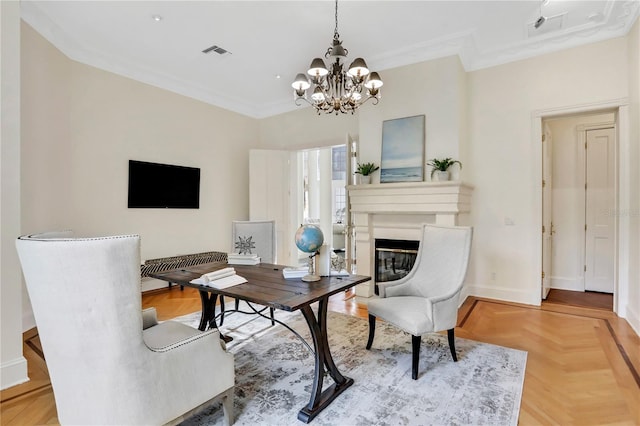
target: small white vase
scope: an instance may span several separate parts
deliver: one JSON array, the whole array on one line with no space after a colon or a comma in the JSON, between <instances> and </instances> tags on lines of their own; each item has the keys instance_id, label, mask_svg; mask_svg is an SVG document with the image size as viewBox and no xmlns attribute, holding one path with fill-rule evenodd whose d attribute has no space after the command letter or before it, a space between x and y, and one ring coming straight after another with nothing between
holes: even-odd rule
<instances>
[{"instance_id":1,"label":"small white vase","mask_svg":"<svg viewBox=\"0 0 640 426\"><path fill-rule=\"evenodd\" d=\"M359 175L359 183L362 184L370 184L371 182L371 176L369 175Z\"/></svg>"},{"instance_id":2,"label":"small white vase","mask_svg":"<svg viewBox=\"0 0 640 426\"><path fill-rule=\"evenodd\" d=\"M449 181L450 179L450 174L448 170L444 171L437 170L435 173L436 176L438 181Z\"/></svg>"}]
</instances>

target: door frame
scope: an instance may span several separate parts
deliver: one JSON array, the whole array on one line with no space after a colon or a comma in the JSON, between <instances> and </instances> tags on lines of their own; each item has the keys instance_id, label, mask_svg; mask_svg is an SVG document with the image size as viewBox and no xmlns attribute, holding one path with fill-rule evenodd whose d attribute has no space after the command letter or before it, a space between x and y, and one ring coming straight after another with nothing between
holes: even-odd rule
<instances>
[{"instance_id":1,"label":"door frame","mask_svg":"<svg viewBox=\"0 0 640 426\"><path fill-rule=\"evenodd\" d=\"M615 211L620 211L619 205L629 205L631 193L631 180L632 160L629 154L630 147L629 126L629 104L628 97L595 103L536 110L532 111L531 118L531 144L533 155L533 168L534 206L538 206L533 213L536 231L542 223L542 144L540 143L542 135L542 123L544 119L574 114L592 113L602 111L614 111L616 116L616 139L618 143L616 166L617 172L615 194ZM614 304L613 311L621 317L626 318L630 284L629 277L630 260L628 255L622 257L620 253L630 253L630 217L617 214L614 227L616 240L614 254L615 259L614 276ZM542 269L542 250L543 244L541 232L534 232L534 249L532 253L534 267L532 281L541 284L540 273ZM542 302L542 291L537 291L540 305Z\"/></svg>"},{"instance_id":2,"label":"door frame","mask_svg":"<svg viewBox=\"0 0 640 426\"><path fill-rule=\"evenodd\" d=\"M542 120L541 125L542 161L542 202L541 206L542 210L542 258L541 299L546 299L551 288L551 284L553 268L553 206L552 202L553 198L553 136L546 121Z\"/></svg>"}]
</instances>

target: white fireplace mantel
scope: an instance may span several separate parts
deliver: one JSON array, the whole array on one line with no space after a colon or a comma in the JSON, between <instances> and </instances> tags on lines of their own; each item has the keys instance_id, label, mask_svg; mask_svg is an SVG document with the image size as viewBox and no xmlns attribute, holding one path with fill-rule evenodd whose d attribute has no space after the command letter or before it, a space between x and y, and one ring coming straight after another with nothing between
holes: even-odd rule
<instances>
[{"instance_id":1,"label":"white fireplace mantel","mask_svg":"<svg viewBox=\"0 0 640 426\"><path fill-rule=\"evenodd\" d=\"M446 225L466 224L471 205L472 186L460 181L448 181L446 182L409 182L357 185L347 186L355 234L356 254L356 267L359 274L374 277L374 246L375 238L420 240L420 231L422 223L432 223ZM373 295L374 283L370 282L358 286L355 291L358 296L369 297Z\"/></svg>"}]
</instances>

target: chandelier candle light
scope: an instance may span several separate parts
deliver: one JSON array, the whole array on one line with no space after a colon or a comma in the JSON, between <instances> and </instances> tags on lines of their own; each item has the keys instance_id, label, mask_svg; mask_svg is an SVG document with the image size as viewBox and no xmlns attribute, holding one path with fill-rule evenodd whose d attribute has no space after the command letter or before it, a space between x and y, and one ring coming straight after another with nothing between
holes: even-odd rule
<instances>
[{"instance_id":1,"label":"chandelier candle light","mask_svg":"<svg viewBox=\"0 0 640 426\"><path fill-rule=\"evenodd\" d=\"M334 61L328 70L322 58L314 58L307 73L309 77L303 73L299 73L292 84L296 105L301 105L300 101L304 100L313 106L319 115L323 113L353 113L360 106L372 98L375 105L380 100L380 88L383 84L377 72L370 72L363 58L356 58L345 72L344 67L344 62L349 51L342 47L338 31L338 0L335 4L335 27L332 45L328 49L324 56ZM314 86L310 102L307 98L307 90L313 85ZM364 88L366 92L363 96Z\"/></svg>"}]
</instances>

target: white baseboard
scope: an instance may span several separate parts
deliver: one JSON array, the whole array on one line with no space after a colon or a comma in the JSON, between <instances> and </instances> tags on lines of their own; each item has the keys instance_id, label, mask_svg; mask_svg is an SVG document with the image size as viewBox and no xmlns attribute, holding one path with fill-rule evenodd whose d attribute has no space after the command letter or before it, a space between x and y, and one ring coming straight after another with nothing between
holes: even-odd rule
<instances>
[{"instance_id":1,"label":"white baseboard","mask_svg":"<svg viewBox=\"0 0 640 426\"><path fill-rule=\"evenodd\" d=\"M635 311L627 304L626 309L626 316L625 318L635 332L636 334L640 336L640 317L639 313Z\"/></svg>"},{"instance_id":2,"label":"white baseboard","mask_svg":"<svg viewBox=\"0 0 640 426\"><path fill-rule=\"evenodd\" d=\"M0 389L3 390L13 386L21 384L29 381L27 373L27 360L22 356L4 363L0 367Z\"/></svg>"},{"instance_id":3,"label":"white baseboard","mask_svg":"<svg viewBox=\"0 0 640 426\"><path fill-rule=\"evenodd\" d=\"M480 285L465 285L461 296L463 300L469 296L473 296L505 301L540 306L541 304L541 289L536 289L531 291L507 289Z\"/></svg>"},{"instance_id":4,"label":"white baseboard","mask_svg":"<svg viewBox=\"0 0 640 426\"><path fill-rule=\"evenodd\" d=\"M463 286L460 296L460 307L469 296L473 296L472 295L471 293L470 295L469 286L464 285L466 286Z\"/></svg>"},{"instance_id":5,"label":"white baseboard","mask_svg":"<svg viewBox=\"0 0 640 426\"><path fill-rule=\"evenodd\" d=\"M564 290L577 291L584 292L584 282L582 277L576 277L572 278L564 277L555 277L551 276L551 288L554 289Z\"/></svg>"}]
</instances>

